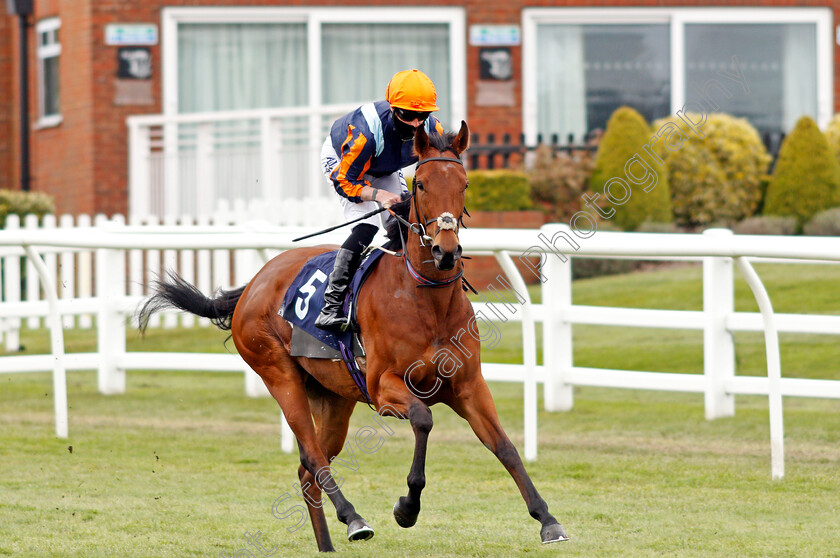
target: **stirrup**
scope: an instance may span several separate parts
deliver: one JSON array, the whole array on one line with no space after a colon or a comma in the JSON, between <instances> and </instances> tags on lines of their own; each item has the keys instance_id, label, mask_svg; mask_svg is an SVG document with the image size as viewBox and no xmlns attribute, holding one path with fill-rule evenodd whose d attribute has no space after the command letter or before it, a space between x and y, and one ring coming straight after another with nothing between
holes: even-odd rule
<instances>
[{"instance_id":1,"label":"stirrup","mask_svg":"<svg viewBox=\"0 0 840 558\"><path fill-rule=\"evenodd\" d=\"M325 331L340 332L346 332L350 326L350 320L348 316L340 317L336 316L328 323L318 325L319 318L323 315L323 311L314 322L316 327Z\"/></svg>"}]
</instances>

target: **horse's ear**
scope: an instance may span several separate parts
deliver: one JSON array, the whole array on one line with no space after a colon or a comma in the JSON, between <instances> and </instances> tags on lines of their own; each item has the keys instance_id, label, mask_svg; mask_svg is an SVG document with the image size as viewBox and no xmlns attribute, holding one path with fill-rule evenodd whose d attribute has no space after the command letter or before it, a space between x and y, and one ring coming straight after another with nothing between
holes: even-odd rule
<instances>
[{"instance_id":1,"label":"horse's ear","mask_svg":"<svg viewBox=\"0 0 840 558\"><path fill-rule=\"evenodd\" d=\"M429 138L425 130L425 126L420 125L416 128L415 132L414 149L415 153L419 156L429 148L430 142Z\"/></svg>"},{"instance_id":2,"label":"horse's ear","mask_svg":"<svg viewBox=\"0 0 840 558\"><path fill-rule=\"evenodd\" d=\"M452 145L459 155L468 149L470 141L470 134L469 129L465 121L462 120L460 129L458 133L454 139Z\"/></svg>"}]
</instances>

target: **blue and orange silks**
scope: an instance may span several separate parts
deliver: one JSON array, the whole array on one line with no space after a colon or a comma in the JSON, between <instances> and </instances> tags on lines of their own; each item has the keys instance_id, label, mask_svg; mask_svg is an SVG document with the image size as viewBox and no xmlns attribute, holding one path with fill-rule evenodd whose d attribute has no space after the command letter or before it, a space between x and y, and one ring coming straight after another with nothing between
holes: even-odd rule
<instances>
[{"instance_id":1,"label":"blue and orange silks","mask_svg":"<svg viewBox=\"0 0 840 558\"><path fill-rule=\"evenodd\" d=\"M369 181L365 179L366 174L376 177L388 175L417 162L418 158L413 152L413 140L402 141L392 121L390 105L386 100L373 103L368 103L336 120L331 129L330 138L340 161L330 176L337 193L353 202L361 202L360 193L363 186L370 186ZM435 117L429 116L424 125L427 133L431 133L432 127L439 135L444 133L443 126Z\"/></svg>"}]
</instances>

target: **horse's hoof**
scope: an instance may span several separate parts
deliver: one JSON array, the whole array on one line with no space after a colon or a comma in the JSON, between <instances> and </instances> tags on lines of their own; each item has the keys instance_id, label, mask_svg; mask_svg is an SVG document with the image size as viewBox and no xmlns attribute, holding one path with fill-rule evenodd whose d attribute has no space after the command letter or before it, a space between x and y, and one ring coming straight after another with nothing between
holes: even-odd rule
<instances>
[{"instance_id":1,"label":"horse's hoof","mask_svg":"<svg viewBox=\"0 0 840 558\"><path fill-rule=\"evenodd\" d=\"M374 531L363 518L359 518L350 522L348 526L348 541L370 540L374 535Z\"/></svg>"},{"instance_id":2,"label":"horse's hoof","mask_svg":"<svg viewBox=\"0 0 840 558\"><path fill-rule=\"evenodd\" d=\"M541 540L543 544L548 544L556 542L560 542L569 540L568 536L565 532L562 526L558 523L544 526L541 530Z\"/></svg>"},{"instance_id":3,"label":"horse's hoof","mask_svg":"<svg viewBox=\"0 0 840 558\"><path fill-rule=\"evenodd\" d=\"M394 504L393 512L395 519L399 526L405 528L409 528L415 525L418 519L419 513L415 513L413 514L406 511L403 506L404 497L401 497L395 505Z\"/></svg>"}]
</instances>

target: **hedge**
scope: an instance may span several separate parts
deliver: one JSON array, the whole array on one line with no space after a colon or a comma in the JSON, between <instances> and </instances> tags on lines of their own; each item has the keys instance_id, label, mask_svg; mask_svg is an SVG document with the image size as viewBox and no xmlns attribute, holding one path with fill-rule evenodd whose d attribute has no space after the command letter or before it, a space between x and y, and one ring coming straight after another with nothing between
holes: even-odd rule
<instances>
[{"instance_id":1,"label":"hedge","mask_svg":"<svg viewBox=\"0 0 840 558\"><path fill-rule=\"evenodd\" d=\"M466 206L468 210L489 211L512 211L533 209L533 203L531 197L531 186L527 175L521 172L502 170L474 170L467 173L469 185L466 191Z\"/></svg>"},{"instance_id":2,"label":"hedge","mask_svg":"<svg viewBox=\"0 0 840 558\"><path fill-rule=\"evenodd\" d=\"M22 219L25 215L34 214L41 218L45 215L55 213L55 208L54 199L50 196L44 193L38 192L29 192L10 190L0 190L0 228L5 228L7 216L11 214L19 215Z\"/></svg>"}]
</instances>

